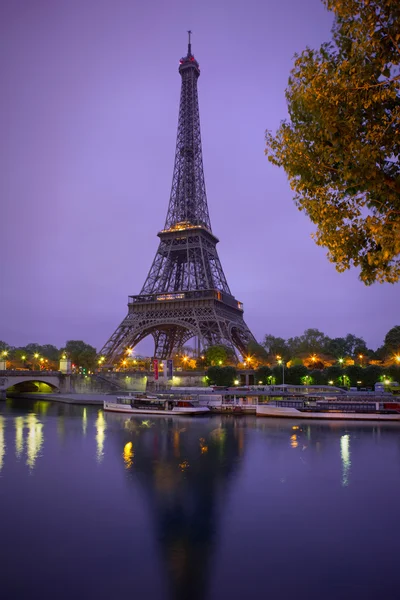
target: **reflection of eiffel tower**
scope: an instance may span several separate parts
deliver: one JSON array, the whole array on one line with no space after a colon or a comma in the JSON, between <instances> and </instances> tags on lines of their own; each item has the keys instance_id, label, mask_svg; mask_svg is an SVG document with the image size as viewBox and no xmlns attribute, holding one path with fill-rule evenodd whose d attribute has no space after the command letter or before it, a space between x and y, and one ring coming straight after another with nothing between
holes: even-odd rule
<instances>
[{"instance_id":1,"label":"reflection of eiffel tower","mask_svg":"<svg viewBox=\"0 0 400 600\"><path fill-rule=\"evenodd\" d=\"M207 202L203 166L197 86L200 68L192 53L189 33L188 54L180 60L179 72L182 80L175 162L170 200L164 229L157 234L161 241L140 295L128 297L128 314L99 353L105 357L108 364L112 364L127 347L133 347L149 334L153 336L155 344L154 356L164 359L172 356L174 351L196 335L205 345L224 344L242 353L246 352L249 341L255 341L243 318L243 305L231 294L216 248L218 241L212 231Z\"/></svg>"},{"instance_id":2,"label":"reflection of eiffel tower","mask_svg":"<svg viewBox=\"0 0 400 600\"><path fill-rule=\"evenodd\" d=\"M218 504L236 467L243 448L245 421L231 420L221 428L221 418L203 419L197 422L190 419L155 419L151 427L141 426L142 420L134 416L129 422L132 432L124 430L125 457L126 467L145 489L148 503L166 563L171 600L203 600L208 582L215 534L218 528L218 511L222 509ZM107 421L110 417L117 422L119 417L107 415ZM156 449L156 454L149 452L149 448Z\"/></svg>"}]
</instances>

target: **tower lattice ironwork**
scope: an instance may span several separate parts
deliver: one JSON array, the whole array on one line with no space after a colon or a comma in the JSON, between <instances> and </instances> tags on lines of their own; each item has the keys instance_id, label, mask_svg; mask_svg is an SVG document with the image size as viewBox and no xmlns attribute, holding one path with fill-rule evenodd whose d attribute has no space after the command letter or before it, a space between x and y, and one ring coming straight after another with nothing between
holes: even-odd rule
<instances>
[{"instance_id":1,"label":"tower lattice ironwork","mask_svg":"<svg viewBox=\"0 0 400 600\"><path fill-rule=\"evenodd\" d=\"M191 41L189 32L188 54L180 60L179 71L182 79L175 161L170 199L164 229L157 234L161 241L146 280L139 295L128 297L128 314L100 352L108 363L114 362L128 347L133 347L150 334L154 337L155 347L154 356L163 359L170 357L191 338L198 337L202 346L222 344L244 353L250 340L255 340L243 319L243 305L234 298L230 290L218 256L216 245L219 241L212 231L207 202L202 155L197 83L201 68L191 52Z\"/></svg>"}]
</instances>

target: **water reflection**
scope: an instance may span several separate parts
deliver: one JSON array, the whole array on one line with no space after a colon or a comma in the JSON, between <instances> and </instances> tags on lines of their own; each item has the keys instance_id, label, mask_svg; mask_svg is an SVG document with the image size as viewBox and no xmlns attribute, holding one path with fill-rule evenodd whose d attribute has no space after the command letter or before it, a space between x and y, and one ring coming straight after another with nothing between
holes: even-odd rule
<instances>
[{"instance_id":1,"label":"water reflection","mask_svg":"<svg viewBox=\"0 0 400 600\"><path fill-rule=\"evenodd\" d=\"M95 424L96 428L97 455L96 455L98 463L101 463L103 459L104 455L104 445L105 437L106 423L103 411L99 409L97 419Z\"/></svg>"},{"instance_id":2,"label":"water reflection","mask_svg":"<svg viewBox=\"0 0 400 600\"><path fill-rule=\"evenodd\" d=\"M132 466L133 462L134 453L133 449L133 445L132 442L127 442L124 447L123 456L124 461L125 463L125 467L128 469Z\"/></svg>"},{"instance_id":3,"label":"water reflection","mask_svg":"<svg viewBox=\"0 0 400 600\"><path fill-rule=\"evenodd\" d=\"M1 492L2 535L4 556L17 556L21 547L28 549L34 579L20 577L21 564L11 559L4 570L6 598L11 598L17 580L21 598L32 596L52 597L54 581L68 580L69 587L61 598L81 597L82 581L99 598L127 597L154 598L176 600L247 599L307 597L311 600L318 598L359 597L396 598L385 585L390 576L396 585L390 556L396 556L399 548L394 519L397 497L400 492L400 469L396 460L400 447L399 426L308 422L217 416L195 419L159 417L144 419L104 413L96 408L50 405L46 411L32 415L33 403L0 405L0 446ZM333 572L347 581L331 590ZM69 577L70 564L59 556L74 556L74 577ZM40 474L34 487L29 474L40 465ZM353 595L340 594L348 580ZM370 547L387 548L386 553L371 553ZM65 435L61 440L56 434L62 422ZM346 551L346 568L343 576L343 547ZM74 476L73 499L71 503L71 472ZM376 526L363 527L376 517ZM145 592L155 584L158 593ZM318 577L310 577L310 564L314 570ZM94 468L96 460L103 463L100 468ZM137 587L141 577L144 587ZM46 460L39 459L45 450Z\"/></svg>"},{"instance_id":4,"label":"water reflection","mask_svg":"<svg viewBox=\"0 0 400 600\"><path fill-rule=\"evenodd\" d=\"M21 415L15 418L15 448L16 458L19 459L23 453L24 439L23 441L24 419Z\"/></svg>"},{"instance_id":5,"label":"water reflection","mask_svg":"<svg viewBox=\"0 0 400 600\"><path fill-rule=\"evenodd\" d=\"M221 508L231 475L240 463L237 459L243 453L244 445L243 430L250 422L236 420L224 425L219 417L197 420L181 418L176 421L170 418L141 420L134 417L124 421L121 416L106 414L108 425L120 423L119 433L124 468L130 472L132 483L139 481L146 493L149 510L154 521L158 541L162 550L169 584L170 598L174 600L199 600L204 598L208 571L214 550L214 542L219 521L218 512Z\"/></svg>"},{"instance_id":6,"label":"water reflection","mask_svg":"<svg viewBox=\"0 0 400 600\"><path fill-rule=\"evenodd\" d=\"M26 418L26 423L28 428L27 443L27 459L26 463L29 468L32 469L34 468L37 458L41 450L43 443L43 425L37 418L35 414L31 413Z\"/></svg>"},{"instance_id":7,"label":"water reflection","mask_svg":"<svg viewBox=\"0 0 400 600\"><path fill-rule=\"evenodd\" d=\"M341 436L340 441L340 446L342 465L342 486L346 487L349 483L349 477L351 464L350 453L350 437L349 433Z\"/></svg>"},{"instance_id":8,"label":"water reflection","mask_svg":"<svg viewBox=\"0 0 400 600\"><path fill-rule=\"evenodd\" d=\"M83 408L82 419L82 427L84 437L86 435L87 427L87 411L86 407Z\"/></svg>"},{"instance_id":9,"label":"water reflection","mask_svg":"<svg viewBox=\"0 0 400 600\"><path fill-rule=\"evenodd\" d=\"M6 450L4 431L5 423L5 419L0 414L0 471L2 470L4 458Z\"/></svg>"}]
</instances>

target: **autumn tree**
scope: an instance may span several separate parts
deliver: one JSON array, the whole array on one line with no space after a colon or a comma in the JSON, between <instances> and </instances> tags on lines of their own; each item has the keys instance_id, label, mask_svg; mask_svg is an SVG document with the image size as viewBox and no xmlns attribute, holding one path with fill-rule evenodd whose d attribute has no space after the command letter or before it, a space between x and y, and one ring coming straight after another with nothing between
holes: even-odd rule
<instances>
[{"instance_id":1,"label":"autumn tree","mask_svg":"<svg viewBox=\"0 0 400 600\"><path fill-rule=\"evenodd\" d=\"M328 9L334 13L333 39L316 50L308 48L296 57L286 93L290 120L283 121L275 135L268 131L266 135L266 153L270 161L286 170L298 209L305 211L317 228L314 238L317 244L328 249L328 257L341 273L353 266L360 267L360 278L366 285L376 282L397 282L400 277L400 76L400 3L393 0L322 0Z\"/></svg>"}]
</instances>

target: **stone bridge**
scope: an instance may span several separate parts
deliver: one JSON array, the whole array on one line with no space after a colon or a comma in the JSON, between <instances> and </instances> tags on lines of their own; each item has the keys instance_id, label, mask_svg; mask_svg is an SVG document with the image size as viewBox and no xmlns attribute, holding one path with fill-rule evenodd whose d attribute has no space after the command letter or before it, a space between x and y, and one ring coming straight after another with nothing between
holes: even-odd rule
<instances>
[{"instance_id":1,"label":"stone bridge","mask_svg":"<svg viewBox=\"0 0 400 600\"><path fill-rule=\"evenodd\" d=\"M24 389L30 384L33 389L36 388L37 391L41 391L40 388L44 388L49 392L68 392L70 387L70 377L57 371L21 371L10 370L6 371L0 371L0 393L4 393L8 390L16 391Z\"/></svg>"},{"instance_id":2,"label":"stone bridge","mask_svg":"<svg viewBox=\"0 0 400 600\"><path fill-rule=\"evenodd\" d=\"M30 392L47 394L56 393L98 394L111 393L117 393L121 391L143 391L147 389L154 390L158 389L168 383L161 378L158 382L154 382L154 373L146 372L119 372L101 373L86 375L67 373L59 371L32 371L0 370L0 398L5 398L7 392L19 393ZM204 372L192 372L179 372L167 385L196 386L206 386Z\"/></svg>"}]
</instances>

